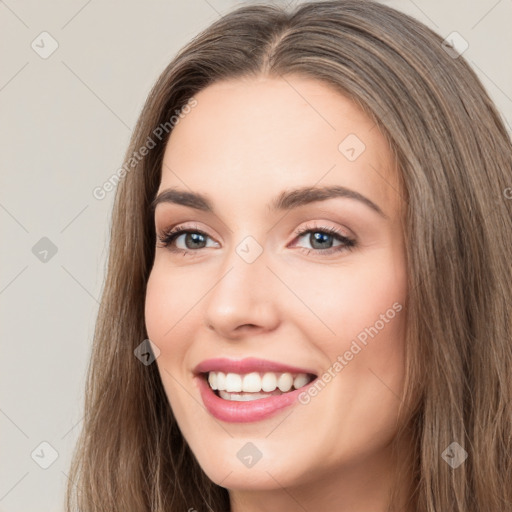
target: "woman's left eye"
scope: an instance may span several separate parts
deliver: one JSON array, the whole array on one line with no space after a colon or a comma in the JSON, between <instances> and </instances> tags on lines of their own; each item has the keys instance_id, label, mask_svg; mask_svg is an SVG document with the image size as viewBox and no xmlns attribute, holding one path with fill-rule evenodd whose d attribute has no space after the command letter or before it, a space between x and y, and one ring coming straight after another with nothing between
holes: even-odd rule
<instances>
[{"instance_id":1,"label":"woman's left eye","mask_svg":"<svg viewBox=\"0 0 512 512\"><path fill-rule=\"evenodd\" d=\"M297 231L298 238L306 237L304 235L310 235L305 239L307 239L312 249L306 249L308 255L312 250L315 252L319 252L322 254L330 254L343 251L344 250L352 250L356 245L356 241L353 239L345 236L337 229L333 227L306 227L305 228ZM337 246L333 246L334 240L337 240L341 243Z\"/></svg>"},{"instance_id":2,"label":"woman's left eye","mask_svg":"<svg viewBox=\"0 0 512 512\"><path fill-rule=\"evenodd\" d=\"M332 227L306 227L295 232L299 240L309 234L308 242L309 241L311 248L300 247L306 250L308 255L311 251L323 254L329 254L346 250L352 250L356 245L356 241L345 236L337 229ZM211 238L204 232L198 229L192 229L174 228L165 232L158 236L161 246L167 248L172 252L178 252L184 255L195 252L199 249L207 248L207 240ZM178 247L178 242L181 237L185 247ZM335 240L339 241L339 245L333 245Z\"/></svg>"}]
</instances>

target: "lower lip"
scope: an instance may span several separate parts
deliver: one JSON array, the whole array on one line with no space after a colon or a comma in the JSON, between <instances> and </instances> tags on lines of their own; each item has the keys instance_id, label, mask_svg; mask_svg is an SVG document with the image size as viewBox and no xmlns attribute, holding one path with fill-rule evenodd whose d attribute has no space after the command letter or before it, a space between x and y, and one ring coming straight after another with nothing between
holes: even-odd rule
<instances>
[{"instance_id":1,"label":"lower lip","mask_svg":"<svg viewBox=\"0 0 512 512\"><path fill-rule=\"evenodd\" d=\"M297 403L298 395L306 390L314 381L303 387L297 390L265 398L245 402L225 400L216 395L207 382L204 376L201 375L196 377L203 402L210 414L221 421L242 423L259 421L270 417L274 415L285 408Z\"/></svg>"}]
</instances>

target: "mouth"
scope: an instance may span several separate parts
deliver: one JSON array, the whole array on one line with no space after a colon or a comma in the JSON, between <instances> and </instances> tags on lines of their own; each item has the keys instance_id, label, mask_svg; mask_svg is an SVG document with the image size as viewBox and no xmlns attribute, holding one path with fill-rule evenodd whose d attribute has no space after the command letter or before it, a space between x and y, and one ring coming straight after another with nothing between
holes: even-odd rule
<instances>
[{"instance_id":1,"label":"mouth","mask_svg":"<svg viewBox=\"0 0 512 512\"><path fill-rule=\"evenodd\" d=\"M235 361L227 359L218 359L205 361L195 368L195 379L206 409L214 418L228 422L253 422L263 420L275 415L284 409L297 404L299 395L304 392L317 381L317 375L311 371L252 358L248 358L241 361Z\"/></svg>"}]
</instances>

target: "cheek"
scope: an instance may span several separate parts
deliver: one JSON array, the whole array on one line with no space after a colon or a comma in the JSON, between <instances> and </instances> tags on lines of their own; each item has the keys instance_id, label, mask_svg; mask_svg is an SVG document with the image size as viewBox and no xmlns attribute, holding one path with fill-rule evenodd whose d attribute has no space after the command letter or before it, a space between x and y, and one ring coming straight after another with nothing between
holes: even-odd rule
<instances>
[{"instance_id":1,"label":"cheek","mask_svg":"<svg viewBox=\"0 0 512 512\"><path fill-rule=\"evenodd\" d=\"M152 270L147 285L145 301L145 320L147 332L150 339L160 345L159 341L161 340L166 330L171 327L168 312L174 309L168 309L168 305L172 300L172 295L166 292L167 288L164 281L159 275L158 271Z\"/></svg>"},{"instance_id":2,"label":"cheek","mask_svg":"<svg viewBox=\"0 0 512 512\"><path fill-rule=\"evenodd\" d=\"M193 319L194 311L189 304L193 299L187 297L187 288L178 286L167 271L162 271L156 266L152 271L147 283L145 303L145 316L146 328L149 339L156 344L161 352L156 362L164 388L174 413L183 421L186 416L182 411L182 404L190 404L190 396L184 392L179 383L183 381L183 367L191 333L185 330L192 324L197 324L197 319Z\"/></svg>"},{"instance_id":3,"label":"cheek","mask_svg":"<svg viewBox=\"0 0 512 512\"><path fill-rule=\"evenodd\" d=\"M149 338L157 343L162 351L171 339L174 343L180 339L179 333L189 318L195 314L193 305L197 303L200 290L195 290L187 278L179 279L179 273L166 271L161 265L156 264L150 274L147 285L145 301L145 321Z\"/></svg>"},{"instance_id":4,"label":"cheek","mask_svg":"<svg viewBox=\"0 0 512 512\"><path fill-rule=\"evenodd\" d=\"M376 251L372 258L361 259L360 263L337 268L309 268L307 272L308 278L304 280L295 280L294 290L298 296L307 298L306 303L313 315L307 315L303 317L312 328L313 324L327 335L329 330L332 336L326 336L332 340L326 348L326 352L332 353L342 349L346 343L358 337L364 342L365 336L369 337L368 330L375 333L372 327L376 327L381 338L397 334L401 329L407 290L405 266L396 261L396 255L383 251Z\"/></svg>"}]
</instances>

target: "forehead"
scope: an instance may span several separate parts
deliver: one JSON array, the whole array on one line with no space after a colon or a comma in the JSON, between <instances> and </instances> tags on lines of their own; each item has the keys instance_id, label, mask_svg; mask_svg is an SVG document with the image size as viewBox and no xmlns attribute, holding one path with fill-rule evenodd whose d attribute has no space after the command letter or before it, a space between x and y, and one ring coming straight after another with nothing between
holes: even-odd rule
<instances>
[{"instance_id":1,"label":"forehead","mask_svg":"<svg viewBox=\"0 0 512 512\"><path fill-rule=\"evenodd\" d=\"M387 141L373 121L352 101L333 88L319 81L297 76L282 78L254 77L217 82L200 91L195 97L197 105L187 113L173 129L165 151L160 190L173 186L184 186L205 192L216 191L227 199L245 201L267 193L271 195L290 187L322 185L341 185L353 188L375 200L391 217L396 209L398 198L398 177ZM240 194L233 198L234 189Z\"/></svg>"}]
</instances>

